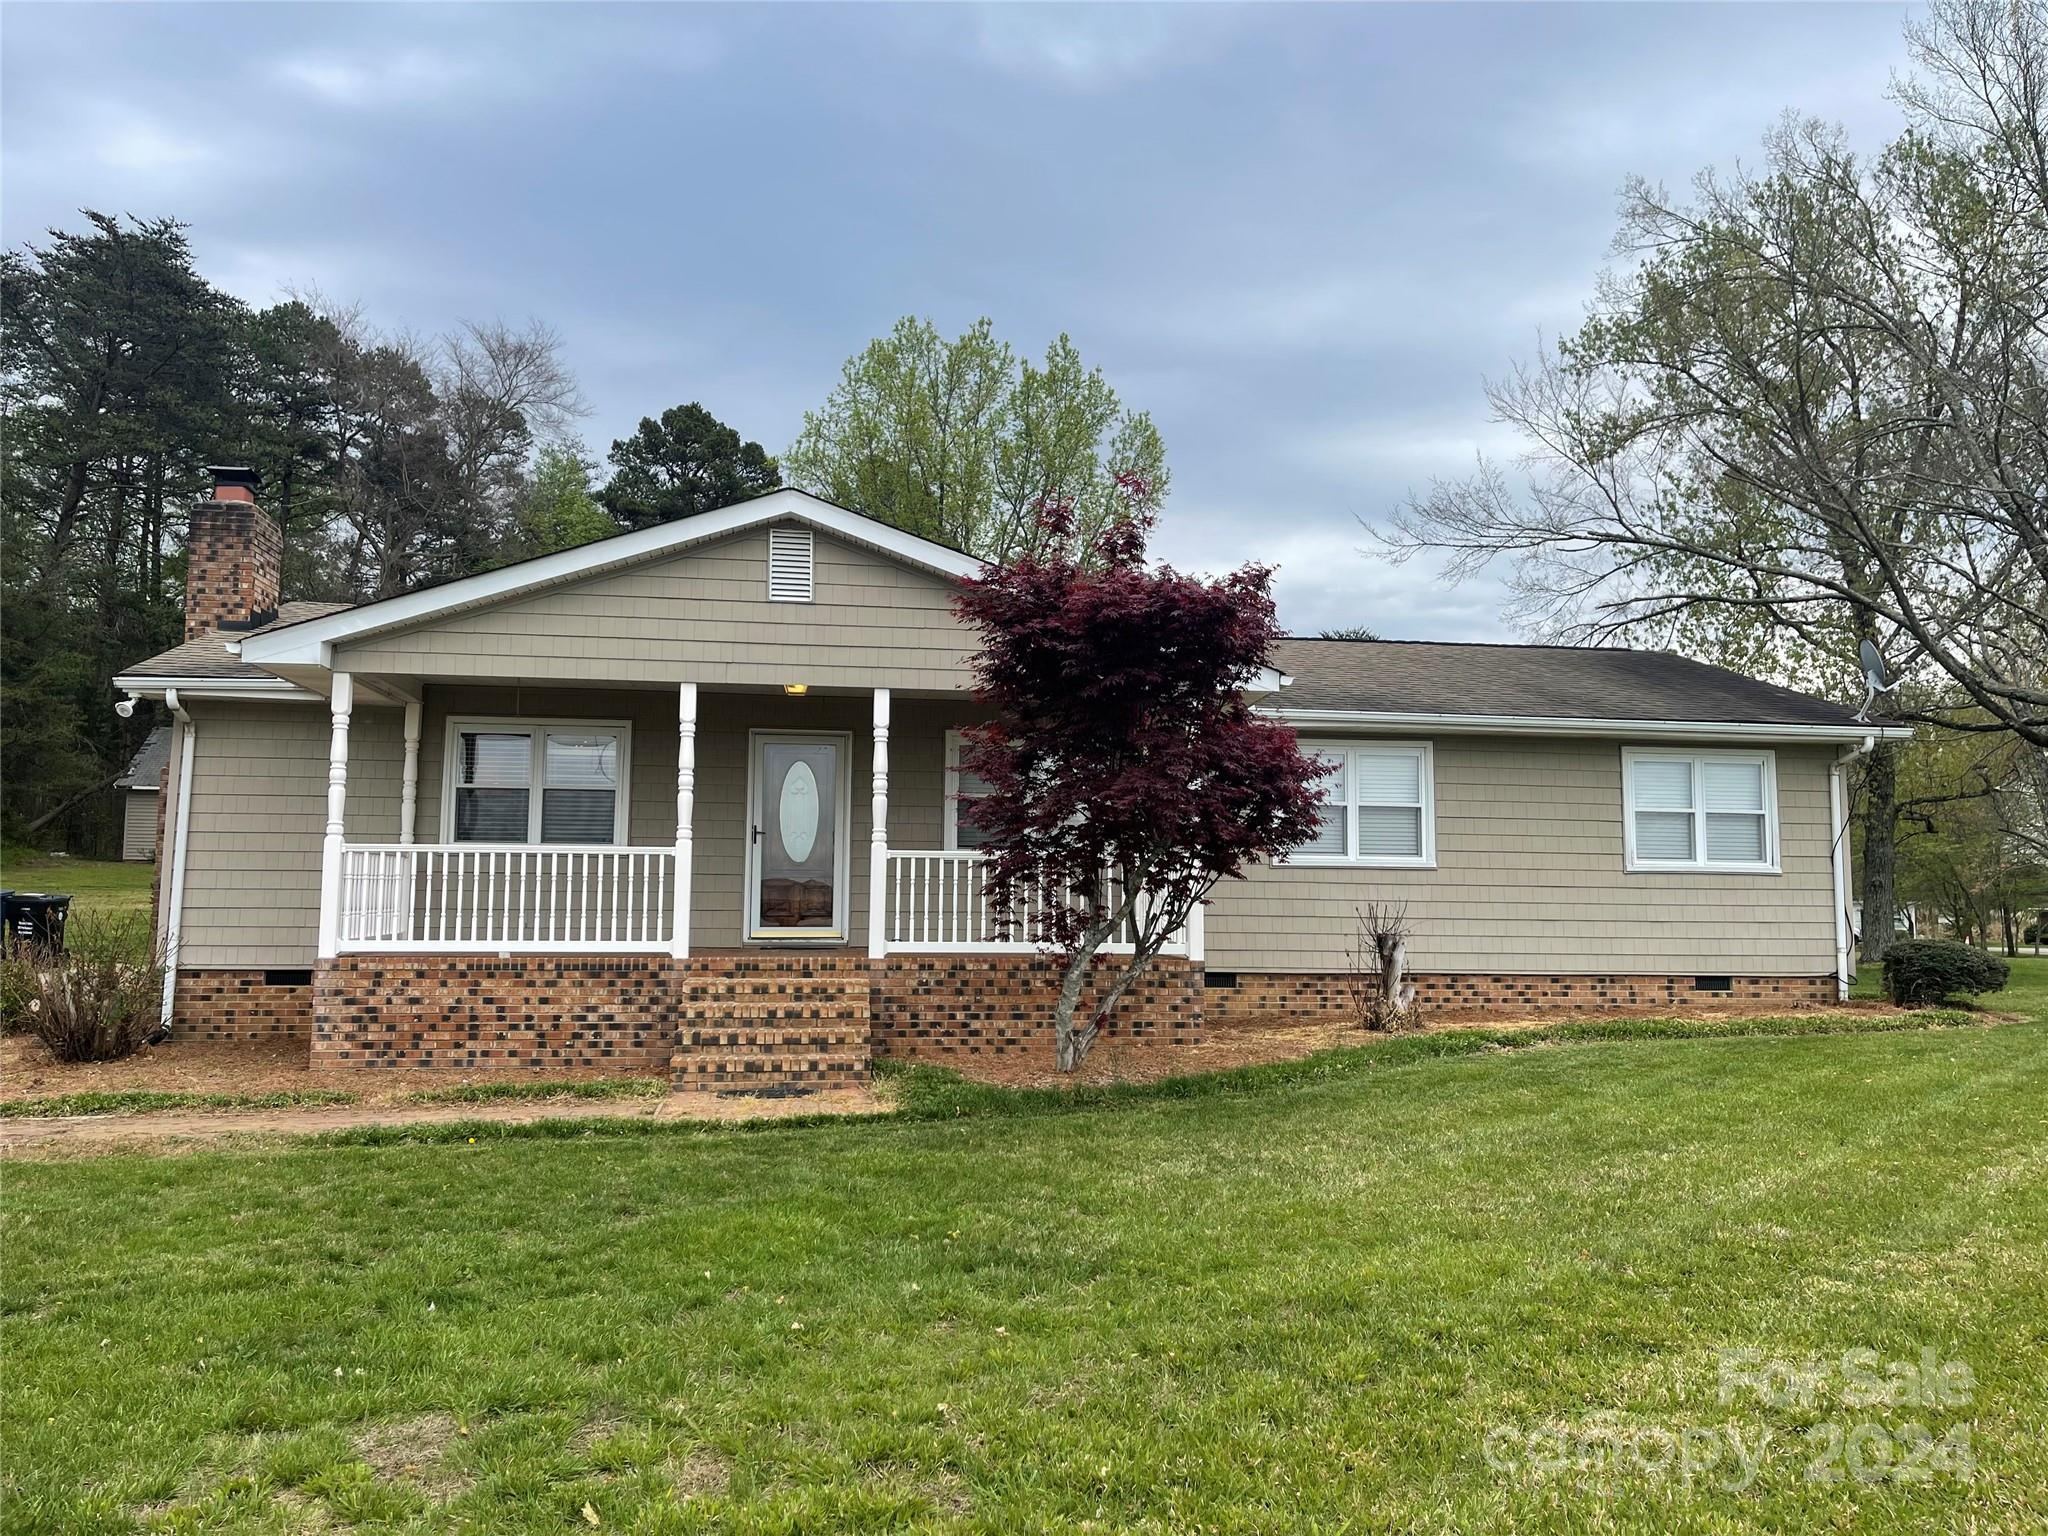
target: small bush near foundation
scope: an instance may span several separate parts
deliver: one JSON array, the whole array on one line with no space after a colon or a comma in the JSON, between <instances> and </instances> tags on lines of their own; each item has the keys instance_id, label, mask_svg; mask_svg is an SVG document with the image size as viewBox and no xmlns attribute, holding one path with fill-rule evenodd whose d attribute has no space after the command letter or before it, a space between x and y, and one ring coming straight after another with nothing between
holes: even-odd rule
<instances>
[{"instance_id":1,"label":"small bush near foundation","mask_svg":"<svg viewBox=\"0 0 2048 1536\"><path fill-rule=\"evenodd\" d=\"M1936 1004L1952 996L1999 991L2007 985L2011 969L2004 960L1953 940L1911 940L1894 944L1885 954L1883 968L1887 993L1895 1003L1906 1005Z\"/></svg>"},{"instance_id":2,"label":"small bush near foundation","mask_svg":"<svg viewBox=\"0 0 2048 1536\"><path fill-rule=\"evenodd\" d=\"M60 1062L112 1061L130 1055L154 1033L159 1023L163 968L150 952L146 932L134 921L88 921L72 923L65 950L21 949L9 958L24 997L20 1005L25 1024Z\"/></svg>"}]
</instances>

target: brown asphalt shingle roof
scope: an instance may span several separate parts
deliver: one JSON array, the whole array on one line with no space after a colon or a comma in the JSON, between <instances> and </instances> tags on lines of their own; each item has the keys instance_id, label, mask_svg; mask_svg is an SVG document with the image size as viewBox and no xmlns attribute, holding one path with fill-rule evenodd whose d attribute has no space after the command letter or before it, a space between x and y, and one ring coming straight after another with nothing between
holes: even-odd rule
<instances>
[{"instance_id":1,"label":"brown asphalt shingle roof","mask_svg":"<svg viewBox=\"0 0 2048 1536\"><path fill-rule=\"evenodd\" d=\"M1272 703L1287 709L1574 719L1665 720L1681 722L1840 725L1853 721L1852 712L1838 705L1665 652L1568 647L1286 638L1276 644L1274 663L1294 680ZM201 679L262 678L272 675L227 653L225 641L261 631L211 632L125 670L130 674ZM343 603L289 602L265 630L310 619L351 607Z\"/></svg>"},{"instance_id":2,"label":"brown asphalt shingle roof","mask_svg":"<svg viewBox=\"0 0 2048 1536\"><path fill-rule=\"evenodd\" d=\"M1294 680L1273 702L1284 709L1722 723L1838 725L1852 721L1854 712L1826 701L1665 652L1618 649L1445 643L1284 639L1276 647L1274 663Z\"/></svg>"},{"instance_id":3,"label":"brown asphalt shingle roof","mask_svg":"<svg viewBox=\"0 0 2048 1536\"><path fill-rule=\"evenodd\" d=\"M254 629L228 632L212 631L122 670L124 675L203 679L270 678L273 674L244 662L227 651L225 642L277 627L314 618L354 606L344 603L302 601L281 603L273 623Z\"/></svg>"}]
</instances>

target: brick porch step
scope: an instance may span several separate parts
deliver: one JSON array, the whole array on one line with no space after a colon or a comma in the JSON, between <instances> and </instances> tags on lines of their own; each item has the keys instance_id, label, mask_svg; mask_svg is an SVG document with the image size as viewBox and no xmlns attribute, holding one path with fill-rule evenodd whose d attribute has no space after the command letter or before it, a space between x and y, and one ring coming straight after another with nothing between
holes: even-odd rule
<instances>
[{"instance_id":1,"label":"brick porch step","mask_svg":"<svg viewBox=\"0 0 2048 1536\"><path fill-rule=\"evenodd\" d=\"M758 954L707 956L691 962L680 986L675 1048L671 1061L673 1087L682 1091L765 1094L798 1093L867 1085L870 1065L870 975L867 957L842 953L764 952Z\"/></svg>"}]
</instances>

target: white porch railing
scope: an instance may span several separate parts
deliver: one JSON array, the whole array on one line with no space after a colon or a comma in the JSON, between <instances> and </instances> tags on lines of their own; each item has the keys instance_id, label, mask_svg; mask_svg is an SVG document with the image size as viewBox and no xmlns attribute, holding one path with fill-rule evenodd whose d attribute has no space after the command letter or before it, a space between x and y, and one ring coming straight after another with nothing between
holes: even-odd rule
<instances>
[{"instance_id":1,"label":"white porch railing","mask_svg":"<svg viewBox=\"0 0 2048 1536\"><path fill-rule=\"evenodd\" d=\"M343 951L493 952L505 950L577 952L657 952L670 950L675 934L675 849L662 847L546 847L468 844L354 844L342 849L338 948Z\"/></svg>"},{"instance_id":2,"label":"white porch railing","mask_svg":"<svg viewBox=\"0 0 2048 1536\"><path fill-rule=\"evenodd\" d=\"M1047 915L1060 903L1073 903L1073 894L1040 887L1014 909L1006 923L996 912L987 892L985 857L974 851L890 851L887 856L885 943L889 953L1026 953L1036 951ZM1188 954L1188 933L1179 931L1167 941L1162 953ZM1103 947L1108 953L1129 953L1134 947L1134 935L1128 932ZM1119 888L1113 875L1107 895L1115 900Z\"/></svg>"}]
</instances>

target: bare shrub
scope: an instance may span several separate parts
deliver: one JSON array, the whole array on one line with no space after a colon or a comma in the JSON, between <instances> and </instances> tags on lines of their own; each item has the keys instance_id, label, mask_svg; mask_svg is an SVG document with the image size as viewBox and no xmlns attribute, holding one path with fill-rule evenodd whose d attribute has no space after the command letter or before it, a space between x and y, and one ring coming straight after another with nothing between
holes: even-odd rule
<instances>
[{"instance_id":1,"label":"bare shrub","mask_svg":"<svg viewBox=\"0 0 2048 1536\"><path fill-rule=\"evenodd\" d=\"M164 970L150 945L145 919L87 920L71 924L65 950L17 946L8 959L7 987L20 989L23 1022L60 1062L113 1061L130 1055L156 1032L159 1022Z\"/></svg>"},{"instance_id":2,"label":"bare shrub","mask_svg":"<svg viewBox=\"0 0 2048 1536\"><path fill-rule=\"evenodd\" d=\"M1354 910L1354 941L1347 948L1347 984L1353 1020L1364 1030L1385 1031L1413 1027L1418 1021L1414 984L1407 977L1407 945L1409 937L1405 904L1391 907L1372 903Z\"/></svg>"}]
</instances>

